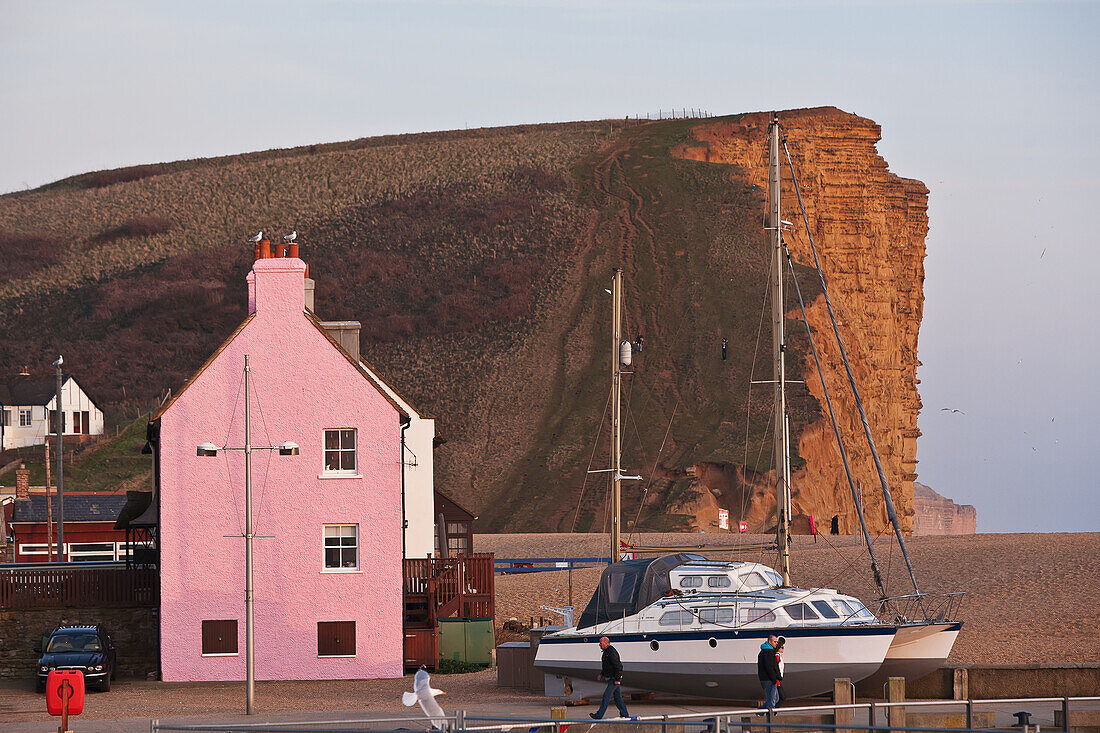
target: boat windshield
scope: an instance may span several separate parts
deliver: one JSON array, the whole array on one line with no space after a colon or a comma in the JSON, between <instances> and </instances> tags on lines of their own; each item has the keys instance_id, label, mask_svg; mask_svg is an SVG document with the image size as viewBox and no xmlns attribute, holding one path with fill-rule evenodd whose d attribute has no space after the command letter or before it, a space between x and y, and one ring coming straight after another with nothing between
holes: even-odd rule
<instances>
[{"instance_id":1,"label":"boat windshield","mask_svg":"<svg viewBox=\"0 0 1100 733\"><path fill-rule=\"evenodd\" d=\"M586 628L602 623L632 615L666 595L670 590L669 571L678 566L701 558L697 555L683 553L651 559L617 562L605 567L596 590L578 621L577 628Z\"/></svg>"}]
</instances>

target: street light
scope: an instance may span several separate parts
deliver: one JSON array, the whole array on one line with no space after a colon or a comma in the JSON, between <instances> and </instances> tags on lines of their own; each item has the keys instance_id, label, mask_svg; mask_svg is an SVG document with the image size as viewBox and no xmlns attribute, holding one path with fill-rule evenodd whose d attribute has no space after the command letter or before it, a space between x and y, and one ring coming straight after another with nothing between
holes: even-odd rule
<instances>
[{"instance_id":1,"label":"street light","mask_svg":"<svg viewBox=\"0 0 1100 733\"><path fill-rule=\"evenodd\" d=\"M299 446L294 442L286 441L277 446L251 446L250 425L250 402L249 398L250 378L249 355L244 355L244 421L245 427L244 446L217 446L209 441L198 445L196 451L197 457L215 457L219 451L243 451L245 456L245 599L246 621L246 714L250 715L254 713L255 676L254 672L254 620L253 597L253 552L252 507L251 454L253 450L277 450L279 455L290 456L299 455Z\"/></svg>"},{"instance_id":2,"label":"street light","mask_svg":"<svg viewBox=\"0 0 1100 733\"><path fill-rule=\"evenodd\" d=\"M64 537L64 492L63 469L63 448L64 416L62 404L63 374L64 355L60 355L53 365L56 369L56 383L55 408L57 439L57 470L58 528L58 552L57 557L59 561L65 561L66 557ZM48 499L49 491L48 484L46 490Z\"/></svg>"}]
</instances>

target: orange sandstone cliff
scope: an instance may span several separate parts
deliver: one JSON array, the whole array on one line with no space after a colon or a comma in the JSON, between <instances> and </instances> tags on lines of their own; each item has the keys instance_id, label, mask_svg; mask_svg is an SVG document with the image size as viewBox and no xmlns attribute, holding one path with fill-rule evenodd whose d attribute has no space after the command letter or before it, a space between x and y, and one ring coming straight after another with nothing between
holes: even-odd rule
<instances>
[{"instance_id":1,"label":"orange sandstone cliff","mask_svg":"<svg viewBox=\"0 0 1100 733\"><path fill-rule=\"evenodd\" d=\"M882 129L872 121L832 108L780 112L780 120L797 174L809 224L859 391L904 532L913 531L917 422L921 404L917 386L917 341L922 312L928 189L921 182L893 175L875 147ZM808 353L801 376L822 407L822 416L799 433L798 452L806 462L792 477L794 514L814 515L825 532L831 517L838 514L842 533L854 531L857 519L812 357ZM828 317L824 297L820 296L806 309L849 460L860 486L870 531L878 533L887 522L876 472ZM692 140L673 152L686 159L737 166L747 182L764 185L767 174L766 138L770 112L695 126ZM783 217L795 223L786 241L797 263L812 266L813 256L783 152ZM746 517L754 520L774 513L774 497L756 487ZM708 476L729 474L710 466L695 471L701 485L709 489ZM797 306L787 318L802 320Z\"/></svg>"}]
</instances>

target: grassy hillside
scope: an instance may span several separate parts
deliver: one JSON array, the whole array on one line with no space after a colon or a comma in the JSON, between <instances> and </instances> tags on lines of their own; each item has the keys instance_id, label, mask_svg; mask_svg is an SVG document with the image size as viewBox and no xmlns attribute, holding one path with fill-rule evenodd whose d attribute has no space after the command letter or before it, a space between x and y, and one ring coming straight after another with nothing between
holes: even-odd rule
<instances>
[{"instance_id":1,"label":"grassy hillside","mask_svg":"<svg viewBox=\"0 0 1100 733\"><path fill-rule=\"evenodd\" d=\"M276 235L296 229L316 284L319 317L363 321L362 353L423 411L435 415L446 443L437 450L437 486L479 513L483 529L600 529L605 523L606 481L586 477L586 468L606 466L607 426L592 452L607 404L610 302L604 291L614 265L626 270L626 338L645 335L645 350L626 384L624 466L648 478L625 499L629 522L645 495L641 525L661 530L682 525L684 518L668 512L687 498L686 467L698 461L735 462L764 472L772 460L765 427L771 407L767 389L756 387L748 410L748 384L755 357L755 379L770 378L767 330L755 351L769 263L759 221L763 192L730 166L672 159L667 150L687 137L692 121L640 124L578 123L392 137L85 174L32 191L0 197L0 258L16 264L0 273L0 370L10 374L26 363L41 372L59 352L115 424L180 385L246 314L244 278L252 257L244 239L260 228ZM795 431L818 413L815 401L795 396ZM106 484L126 480L117 470L103 468ZM721 337L730 339L730 359L719 360Z\"/></svg>"}]
</instances>

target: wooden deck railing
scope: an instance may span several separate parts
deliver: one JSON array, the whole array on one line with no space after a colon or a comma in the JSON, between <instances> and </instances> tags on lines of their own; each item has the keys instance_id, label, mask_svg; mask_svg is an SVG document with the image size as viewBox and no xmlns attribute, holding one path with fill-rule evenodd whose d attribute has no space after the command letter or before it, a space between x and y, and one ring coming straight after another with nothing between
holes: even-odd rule
<instances>
[{"instance_id":1,"label":"wooden deck railing","mask_svg":"<svg viewBox=\"0 0 1100 733\"><path fill-rule=\"evenodd\" d=\"M157 571L153 569L128 569L124 567L82 567L82 563L67 563L65 567L33 568L28 569L0 568L0 609L25 609L71 607L122 606L157 606L159 589Z\"/></svg>"},{"instance_id":2,"label":"wooden deck railing","mask_svg":"<svg viewBox=\"0 0 1100 733\"><path fill-rule=\"evenodd\" d=\"M440 618L451 616L470 617L493 617L495 609L494 558L493 554L477 554L450 558L404 559L404 594L407 609L418 604L428 613L424 621L432 625Z\"/></svg>"}]
</instances>

